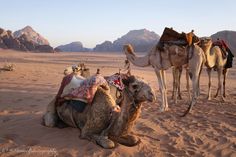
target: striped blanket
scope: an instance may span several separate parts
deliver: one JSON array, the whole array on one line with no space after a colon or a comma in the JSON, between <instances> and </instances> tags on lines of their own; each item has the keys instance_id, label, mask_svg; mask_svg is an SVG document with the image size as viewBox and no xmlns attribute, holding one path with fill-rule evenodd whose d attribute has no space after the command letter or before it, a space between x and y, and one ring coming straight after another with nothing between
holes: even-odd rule
<instances>
[{"instance_id":1,"label":"striped blanket","mask_svg":"<svg viewBox=\"0 0 236 157\"><path fill-rule=\"evenodd\" d=\"M96 92L98 87L101 86L107 88L105 89L109 89L109 87L106 80L101 75L97 74L87 79L82 82L81 82L80 86L72 90L69 94L64 96L65 97L71 99L76 99L76 98L84 100L89 104L91 104Z\"/></svg>"}]
</instances>

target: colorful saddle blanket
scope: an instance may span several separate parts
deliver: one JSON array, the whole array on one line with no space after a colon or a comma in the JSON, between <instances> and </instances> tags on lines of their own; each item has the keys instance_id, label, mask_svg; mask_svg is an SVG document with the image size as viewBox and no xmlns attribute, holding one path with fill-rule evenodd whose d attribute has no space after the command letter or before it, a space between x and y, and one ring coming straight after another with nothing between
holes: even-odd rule
<instances>
[{"instance_id":1,"label":"colorful saddle blanket","mask_svg":"<svg viewBox=\"0 0 236 157\"><path fill-rule=\"evenodd\" d=\"M118 73L115 74L110 76L105 77L106 81L111 85L115 86L118 90L122 91L124 88L124 84L122 83L122 79L120 74Z\"/></svg>"}]
</instances>

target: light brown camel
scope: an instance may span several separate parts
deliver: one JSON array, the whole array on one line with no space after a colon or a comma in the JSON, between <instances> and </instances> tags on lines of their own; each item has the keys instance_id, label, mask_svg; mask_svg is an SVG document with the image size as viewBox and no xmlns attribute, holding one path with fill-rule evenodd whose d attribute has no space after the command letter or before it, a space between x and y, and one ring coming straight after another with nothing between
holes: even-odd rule
<instances>
[{"instance_id":1,"label":"light brown camel","mask_svg":"<svg viewBox=\"0 0 236 157\"><path fill-rule=\"evenodd\" d=\"M56 107L55 112L61 120L71 127L81 128L81 137L95 142L104 148L111 148L115 147L115 142L125 145L129 146L133 146L139 143L140 139L132 134L132 130L134 123L137 119L141 110L141 106L143 102L148 101L152 102L156 99L152 89L147 83L140 79L136 77L132 76L127 76L123 81L125 88L122 92L121 108L120 112L113 112L113 110L116 106L115 100L113 99L108 90L99 87L96 93L91 105L87 105L82 113L79 113L66 103ZM52 104L56 104L53 101Z\"/></svg>"},{"instance_id":2,"label":"light brown camel","mask_svg":"<svg viewBox=\"0 0 236 157\"><path fill-rule=\"evenodd\" d=\"M203 50L206 57L206 64L209 81L208 86L208 97L207 95L208 100L211 100L211 73L212 69L216 70L218 74L218 86L217 91L215 97L217 97L220 90L220 95L223 101L226 99L224 99L226 95L225 92L225 86L227 73L227 69L223 67L226 65L227 58L223 58L221 50L218 46L213 46L212 48L212 39L207 37L203 37L205 38L201 38L200 46L201 46ZM223 84L221 78L221 77L223 73ZM223 86L223 90L222 88Z\"/></svg>"},{"instance_id":3,"label":"light brown camel","mask_svg":"<svg viewBox=\"0 0 236 157\"><path fill-rule=\"evenodd\" d=\"M65 67L64 74L64 75L68 75L72 73L74 71L79 72L81 75L82 76L86 78L88 78L90 76L90 72L89 68L86 67L84 63L80 63L80 64L72 66L70 66L66 68Z\"/></svg>"},{"instance_id":4,"label":"light brown camel","mask_svg":"<svg viewBox=\"0 0 236 157\"><path fill-rule=\"evenodd\" d=\"M193 86L192 94L192 98L188 109L183 116L184 116L189 112L191 111L192 107L196 102L196 101L198 94L198 84L200 72L205 59L203 51L198 45L192 45L192 47L188 48L181 47L173 44L169 45L165 44L164 47L164 52L158 50L155 45L151 50L146 56L142 57L137 57L134 53L133 47L129 44L128 45L124 45L124 51L128 60L132 62L133 64L137 66L144 67L151 65L154 69L158 79L160 92L161 94L161 111L167 111L168 109L167 93L166 80L165 70L166 70L173 66L178 67L188 63L189 67L189 73L190 77L192 80L192 88Z\"/></svg>"}]
</instances>

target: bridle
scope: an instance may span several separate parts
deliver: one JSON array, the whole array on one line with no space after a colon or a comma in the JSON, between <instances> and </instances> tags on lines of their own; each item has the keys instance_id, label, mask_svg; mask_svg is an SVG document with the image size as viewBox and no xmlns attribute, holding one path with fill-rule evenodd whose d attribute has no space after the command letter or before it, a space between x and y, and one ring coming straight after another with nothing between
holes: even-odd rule
<instances>
[{"instance_id":1,"label":"bridle","mask_svg":"<svg viewBox=\"0 0 236 157\"><path fill-rule=\"evenodd\" d=\"M136 98L137 96L140 92L141 91L144 84L143 82L140 87L133 92L130 91L128 87L125 87L124 89L125 91L128 95L131 100L132 98L131 103L132 101L132 106L136 109L138 109L140 107L140 103L138 103L138 100Z\"/></svg>"}]
</instances>

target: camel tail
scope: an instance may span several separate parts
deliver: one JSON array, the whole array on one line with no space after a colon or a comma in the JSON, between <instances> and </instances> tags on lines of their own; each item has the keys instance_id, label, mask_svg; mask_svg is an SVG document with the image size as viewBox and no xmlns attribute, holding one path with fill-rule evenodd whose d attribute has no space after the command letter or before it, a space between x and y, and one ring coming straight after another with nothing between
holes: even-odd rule
<instances>
[{"instance_id":1,"label":"camel tail","mask_svg":"<svg viewBox=\"0 0 236 157\"><path fill-rule=\"evenodd\" d=\"M191 106L190 104L187 110L186 110L184 114L179 117L184 117L189 113L191 112L193 105L191 102Z\"/></svg>"}]
</instances>

